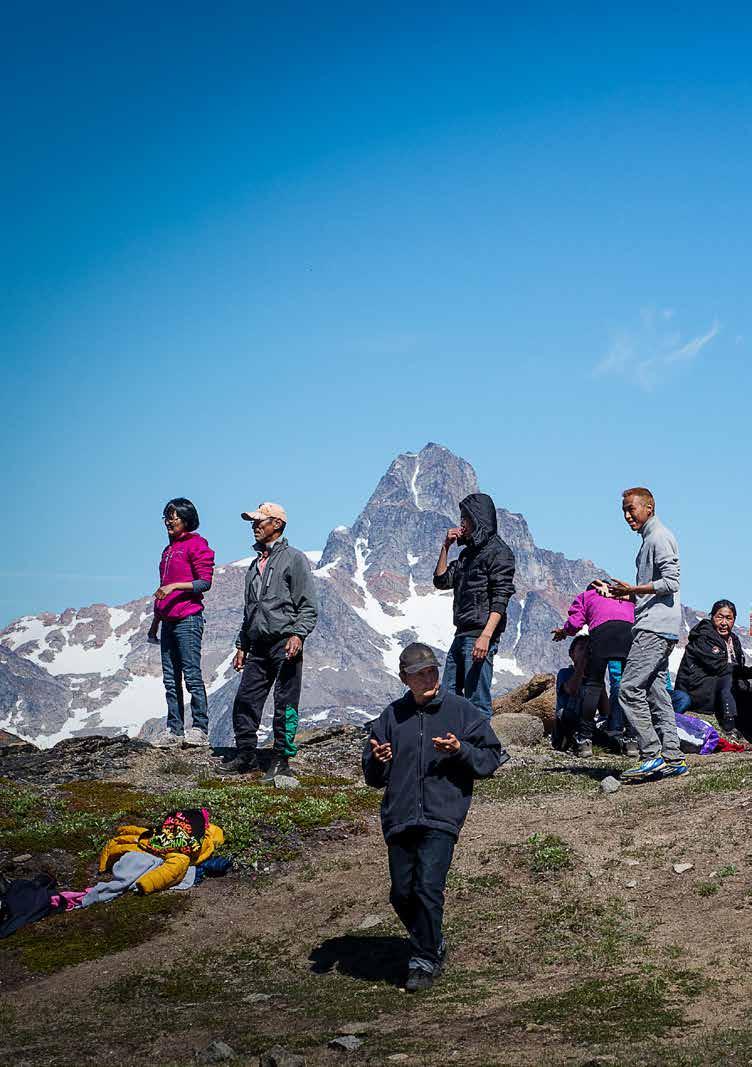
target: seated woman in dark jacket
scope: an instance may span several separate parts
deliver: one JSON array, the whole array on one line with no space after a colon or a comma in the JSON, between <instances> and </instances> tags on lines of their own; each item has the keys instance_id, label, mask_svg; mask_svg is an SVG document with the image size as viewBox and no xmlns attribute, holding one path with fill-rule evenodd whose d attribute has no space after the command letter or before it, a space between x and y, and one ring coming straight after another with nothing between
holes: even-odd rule
<instances>
[{"instance_id":1,"label":"seated woman in dark jacket","mask_svg":"<svg viewBox=\"0 0 752 1067\"><path fill-rule=\"evenodd\" d=\"M723 730L738 740L737 719L737 702L740 695L741 683L746 683L752 676L752 668L745 666L740 640L733 631L737 613L735 605L730 600L719 600L713 605L709 618L700 621L690 630L687 646L676 677L673 699L675 711L683 713L691 709L699 714L711 712L715 714Z\"/></svg>"}]
</instances>

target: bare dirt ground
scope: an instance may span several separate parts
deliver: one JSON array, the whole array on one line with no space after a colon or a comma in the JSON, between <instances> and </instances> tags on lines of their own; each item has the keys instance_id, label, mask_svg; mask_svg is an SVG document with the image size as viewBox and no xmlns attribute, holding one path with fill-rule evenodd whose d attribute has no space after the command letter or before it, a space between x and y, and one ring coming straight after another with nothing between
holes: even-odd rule
<instances>
[{"instance_id":1,"label":"bare dirt ground","mask_svg":"<svg viewBox=\"0 0 752 1067\"><path fill-rule=\"evenodd\" d=\"M585 762L556 755L518 756L517 765L480 787L455 855L447 893L446 930L451 952L445 975L430 992L411 997L402 990L406 957L403 937L389 907L385 849L377 816L367 816L359 833L335 827L313 833L298 859L255 883L241 873L204 884L186 896L186 908L153 938L106 957L43 976L17 976L0 998L0 1064L72 1067L93 1063L188 1065L213 1040L222 1039L236 1051L238 1064L257 1064L259 1054L276 1044L304 1054L309 1066L340 1062L471 1065L752 1063L752 1028L747 1019L752 983L752 905L747 813L752 809L752 760L749 755L694 758L689 778L621 788L614 796L602 795L597 781L616 764L608 757ZM329 1039L355 1029L363 1044L350 1054L328 1048ZM681 874L673 870L681 862L693 865ZM12 956L12 938L0 950Z\"/></svg>"}]
</instances>

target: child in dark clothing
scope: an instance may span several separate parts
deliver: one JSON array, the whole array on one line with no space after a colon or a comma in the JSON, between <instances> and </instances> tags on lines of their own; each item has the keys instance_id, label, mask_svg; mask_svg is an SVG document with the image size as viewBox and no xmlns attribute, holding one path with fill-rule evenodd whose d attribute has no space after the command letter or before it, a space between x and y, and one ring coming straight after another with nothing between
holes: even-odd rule
<instances>
[{"instance_id":1,"label":"child in dark clothing","mask_svg":"<svg viewBox=\"0 0 752 1067\"><path fill-rule=\"evenodd\" d=\"M429 988L442 971L447 947L442 935L444 891L454 847L470 806L474 779L492 776L498 767L509 758L482 712L471 701L439 687L439 664L429 646L413 642L400 655L400 678L410 691L387 707L373 724L363 752L363 772L367 784L385 788L381 809L383 831L388 847L392 905L409 934L412 951L405 988L409 993Z\"/></svg>"}]
</instances>

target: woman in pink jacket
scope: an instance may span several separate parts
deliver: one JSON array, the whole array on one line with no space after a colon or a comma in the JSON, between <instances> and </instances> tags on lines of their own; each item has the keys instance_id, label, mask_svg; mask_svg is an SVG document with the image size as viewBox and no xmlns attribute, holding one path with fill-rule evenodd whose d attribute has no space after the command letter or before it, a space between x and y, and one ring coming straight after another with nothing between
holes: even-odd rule
<instances>
[{"instance_id":1,"label":"woman in pink jacket","mask_svg":"<svg viewBox=\"0 0 752 1067\"><path fill-rule=\"evenodd\" d=\"M608 666L610 681L610 713L607 731L610 736L622 740L626 754L634 754L634 740L630 737L623 737L624 723L618 700L618 694L622 670L630 648L634 621L634 605L630 600L614 598L608 594L607 583L595 580L571 602L564 626L553 631L553 640L558 641L577 634L587 625L589 636L589 657L585 673L582 698L582 713L576 741L578 755L592 755L593 721L603 687L605 670Z\"/></svg>"},{"instance_id":2,"label":"woman in pink jacket","mask_svg":"<svg viewBox=\"0 0 752 1067\"><path fill-rule=\"evenodd\" d=\"M204 538L195 532L200 524L195 506L185 498L174 498L165 505L163 516L170 541L163 551L159 567L160 584L154 595L154 618L149 636L154 639L161 621L161 657L167 704L167 722L162 744L208 745L208 702L201 670L201 648L204 626L203 595L211 586L214 564L214 553ZM184 721L183 680L191 695L192 727L186 731Z\"/></svg>"}]
</instances>

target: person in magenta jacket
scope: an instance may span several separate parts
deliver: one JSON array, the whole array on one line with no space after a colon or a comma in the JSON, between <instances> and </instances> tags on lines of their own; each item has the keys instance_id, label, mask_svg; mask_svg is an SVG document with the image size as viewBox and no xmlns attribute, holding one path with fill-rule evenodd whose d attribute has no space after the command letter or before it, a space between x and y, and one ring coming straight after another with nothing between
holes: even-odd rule
<instances>
[{"instance_id":1,"label":"person in magenta jacket","mask_svg":"<svg viewBox=\"0 0 752 1067\"><path fill-rule=\"evenodd\" d=\"M610 713L607 731L611 737L621 738L625 730L618 700L621 673L629 651L635 615L633 602L625 599L617 599L608 595L608 585L596 579L581 593L577 595L569 606L567 619L563 626L552 631L554 640L558 641L577 634L587 625L590 638L588 663L585 674L582 699L582 713L576 741L578 755L591 755L592 749L593 721L604 682L604 674L608 666L610 681ZM623 743L627 752L635 747L632 737L623 737Z\"/></svg>"},{"instance_id":2,"label":"person in magenta jacket","mask_svg":"<svg viewBox=\"0 0 752 1067\"><path fill-rule=\"evenodd\" d=\"M149 635L153 640L161 622L160 646L167 705L166 731L161 740L162 744L208 745L208 702L201 670L201 647L204 627L203 594L211 587L214 565L214 553L204 537L195 532L200 524L198 514L193 504L185 498L174 498L165 505L163 516L170 541L163 551L159 566L160 584L154 595L154 617ZM184 720L183 679L191 695L192 727L186 731Z\"/></svg>"}]
</instances>

